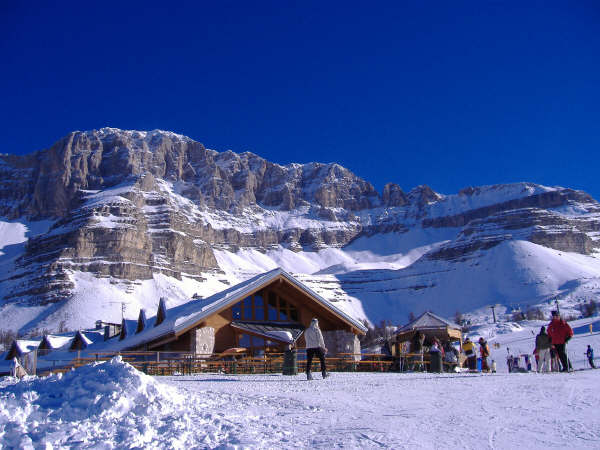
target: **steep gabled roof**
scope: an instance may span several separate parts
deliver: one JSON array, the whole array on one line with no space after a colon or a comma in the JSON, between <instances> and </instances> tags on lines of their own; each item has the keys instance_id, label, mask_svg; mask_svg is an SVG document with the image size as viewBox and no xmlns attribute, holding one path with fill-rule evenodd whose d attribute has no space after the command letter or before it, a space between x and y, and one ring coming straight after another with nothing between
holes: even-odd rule
<instances>
[{"instance_id":1,"label":"steep gabled roof","mask_svg":"<svg viewBox=\"0 0 600 450\"><path fill-rule=\"evenodd\" d=\"M360 322L350 316L333 304L316 293L282 269L278 268L249 279L205 299L191 301L184 304L168 310L167 314L163 321L153 327L149 326L138 334L131 335L119 343L112 343L106 349L114 350L134 347L157 340L162 337L177 335L181 334L208 317L234 304L250 294L259 290L281 277L302 291L322 306L349 325L363 333L367 331L366 327ZM156 323L156 318L147 320L148 325Z\"/></svg>"},{"instance_id":2,"label":"steep gabled roof","mask_svg":"<svg viewBox=\"0 0 600 450\"><path fill-rule=\"evenodd\" d=\"M452 328L459 330L462 328L459 325L442 318L428 311L427 311L411 322L397 330L395 334L397 334L417 329L424 330Z\"/></svg>"},{"instance_id":3,"label":"steep gabled roof","mask_svg":"<svg viewBox=\"0 0 600 450\"><path fill-rule=\"evenodd\" d=\"M45 335L42 340L38 348L40 349L55 350L65 346L72 340L74 336L72 335Z\"/></svg>"},{"instance_id":4,"label":"steep gabled roof","mask_svg":"<svg viewBox=\"0 0 600 450\"><path fill-rule=\"evenodd\" d=\"M81 330L77 331L71 342L69 346L69 350L77 350L79 343L82 349L86 348L90 345L99 343L104 340L103 330L94 329L92 330Z\"/></svg>"},{"instance_id":5,"label":"steep gabled roof","mask_svg":"<svg viewBox=\"0 0 600 450\"><path fill-rule=\"evenodd\" d=\"M15 357L19 357L25 354L29 353L38 348L42 338L33 338L31 339L18 339L13 341L9 350L5 358L9 360Z\"/></svg>"},{"instance_id":6,"label":"steep gabled roof","mask_svg":"<svg viewBox=\"0 0 600 450\"><path fill-rule=\"evenodd\" d=\"M144 309L140 309L140 310L136 327L135 335L139 333L145 329L147 325L147 321L145 311Z\"/></svg>"},{"instance_id":7,"label":"steep gabled roof","mask_svg":"<svg viewBox=\"0 0 600 450\"><path fill-rule=\"evenodd\" d=\"M92 341L88 338L85 335L82 331L78 331L75 335L69 347L70 350L83 349L87 348L88 345L92 344Z\"/></svg>"}]
</instances>

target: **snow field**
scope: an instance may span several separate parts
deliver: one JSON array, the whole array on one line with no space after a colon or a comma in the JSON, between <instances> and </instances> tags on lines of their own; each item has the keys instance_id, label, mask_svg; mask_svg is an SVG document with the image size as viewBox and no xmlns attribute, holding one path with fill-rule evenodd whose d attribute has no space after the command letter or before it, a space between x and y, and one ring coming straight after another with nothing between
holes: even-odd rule
<instances>
[{"instance_id":1,"label":"snow field","mask_svg":"<svg viewBox=\"0 0 600 450\"><path fill-rule=\"evenodd\" d=\"M0 448L362 448L508 448L555 448L568 446L576 448L598 448L600 444L600 417L596 412L600 397L597 387L600 371L589 370L566 374L452 374L332 373L330 378L308 382L304 376L207 374L195 376L148 377L115 357L112 361L85 366L65 374L19 381L8 377L0 381Z\"/></svg>"},{"instance_id":2,"label":"snow field","mask_svg":"<svg viewBox=\"0 0 600 450\"><path fill-rule=\"evenodd\" d=\"M600 378L600 370L568 374L539 374L454 375L370 373L335 373L327 380L306 381L304 375L288 377L274 375L170 377L165 381L190 396L200 393L204 396L220 395L227 399L228 413L232 420L245 422L250 429L267 438L273 438L274 425L286 431L279 440L278 448L473 448L555 448L567 446L578 448L598 448L600 444L600 417L595 412L600 396L595 386ZM265 441L260 447L270 447Z\"/></svg>"}]
</instances>

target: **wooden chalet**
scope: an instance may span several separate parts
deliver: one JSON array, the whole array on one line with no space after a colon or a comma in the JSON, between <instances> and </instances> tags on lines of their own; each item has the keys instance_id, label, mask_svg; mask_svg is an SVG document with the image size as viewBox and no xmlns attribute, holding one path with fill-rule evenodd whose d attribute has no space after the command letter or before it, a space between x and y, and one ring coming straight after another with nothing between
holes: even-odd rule
<instances>
[{"instance_id":1,"label":"wooden chalet","mask_svg":"<svg viewBox=\"0 0 600 450\"><path fill-rule=\"evenodd\" d=\"M393 336L393 341L398 344L412 340L417 331L425 335L426 343L430 342L434 337L443 342L448 341L454 342L457 341L462 344L462 334L461 327L454 323L440 317L430 312L425 312L414 320L397 330Z\"/></svg>"},{"instance_id":2,"label":"wooden chalet","mask_svg":"<svg viewBox=\"0 0 600 450\"><path fill-rule=\"evenodd\" d=\"M361 353L358 336L367 333L364 325L281 269L276 269L255 277L207 298L194 300L173 308L168 308L166 299L161 299L156 316L146 319L145 312L140 312L138 320L123 324L119 340L115 339L106 343L111 350L141 350L187 352L198 354L220 353L232 348L245 348L249 354L257 355L266 352L281 352L289 346L305 347L303 332L313 317L317 317L331 356L340 353Z\"/></svg>"}]
</instances>

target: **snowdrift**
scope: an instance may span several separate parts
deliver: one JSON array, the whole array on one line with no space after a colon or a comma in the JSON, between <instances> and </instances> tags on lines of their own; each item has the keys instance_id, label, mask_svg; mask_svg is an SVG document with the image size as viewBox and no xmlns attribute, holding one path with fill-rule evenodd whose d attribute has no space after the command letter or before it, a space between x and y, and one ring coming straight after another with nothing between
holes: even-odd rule
<instances>
[{"instance_id":1,"label":"snowdrift","mask_svg":"<svg viewBox=\"0 0 600 450\"><path fill-rule=\"evenodd\" d=\"M86 366L70 372L42 378L31 377L16 383L14 379L5 381L0 389L0 403L4 406L0 410L0 447L21 448L43 446L47 444L85 446L103 443L105 446L126 445L142 446L153 441L176 444L178 440L176 436L165 434L164 419L185 421L185 415L179 420L176 413L183 403L182 397L173 389L159 384L150 377L139 372L116 356L112 361Z\"/></svg>"},{"instance_id":2,"label":"snowdrift","mask_svg":"<svg viewBox=\"0 0 600 450\"><path fill-rule=\"evenodd\" d=\"M207 385L199 383L194 392L182 394L177 388L163 384L159 379L148 376L138 371L118 356L110 361L88 365L66 373L43 378L29 377L20 381L9 377L0 380L0 448L61 448L65 447L86 448L167 448L171 449L198 448L255 448L263 446L274 446L283 432L277 424L272 424L273 437L266 438L257 430L248 429L249 425L255 419L230 408L231 397L212 391L201 390Z\"/></svg>"}]
</instances>

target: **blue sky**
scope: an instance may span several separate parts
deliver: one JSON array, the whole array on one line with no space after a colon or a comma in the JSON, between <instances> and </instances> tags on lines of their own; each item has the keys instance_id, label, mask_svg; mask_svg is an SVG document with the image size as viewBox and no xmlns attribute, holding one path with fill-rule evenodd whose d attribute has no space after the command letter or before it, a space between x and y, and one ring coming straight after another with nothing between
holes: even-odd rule
<instances>
[{"instance_id":1,"label":"blue sky","mask_svg":"<svg viewBox=\"0 0 600 450\"><path fill-rule=\"evenodd\" d=\"M423 183L442 193L454 193L464 186L524 181L583 189L600 199L597 156L600 146L600 3L596 2L506 2L502 1L340 2L187 2L171 5L166 2L64 2L2 2L0 9L0 114L1 152L22 154L47 147L70 131L112 126L127 129L165 129L185 134L216 150L252 151L277 163L320 161L338 162L375 185L379 191L386 182L397 182L405 191Z\"/></svg>"}]
</instances>

